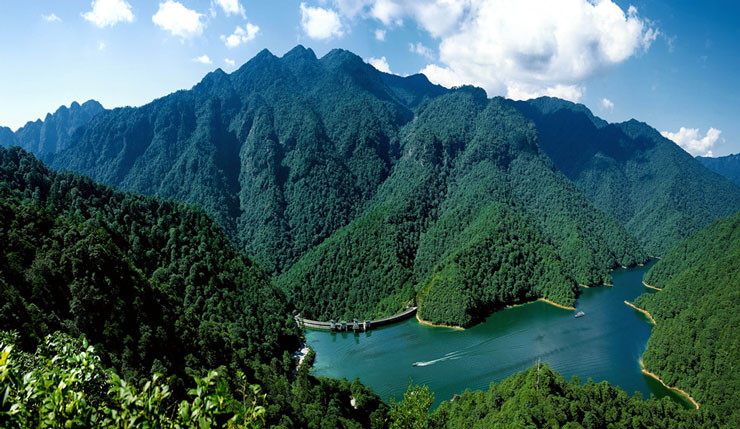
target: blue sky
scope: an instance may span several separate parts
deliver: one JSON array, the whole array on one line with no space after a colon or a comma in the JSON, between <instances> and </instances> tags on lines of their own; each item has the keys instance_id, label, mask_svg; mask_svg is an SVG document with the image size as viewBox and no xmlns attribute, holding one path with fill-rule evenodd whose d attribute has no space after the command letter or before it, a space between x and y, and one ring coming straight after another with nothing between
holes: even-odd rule
<instances>
[{"instance_id":1,"label":"blue sky","mask_svg":"<svg viewBox=\"0 0 740 429\"><path fill-rule=\"evenodd\" d=\"M539 0L272 0L176 0L157 1L123 0L5 1L0 5L0 124L14 129L63 105L94 98L108 108L127 105L140 105L179 89L189 88L217 66L230 73L265 47L278 56L300 43L322 56L333 48L349 49L379 67L403 75L424 71L432 81L447 85L470 83L484 87L490 94L519 98L550 94L586 104L595 114L613 122L634 118L647 122L694 154L722 155L740 152L740 88L738 51L740 6L735 2Z\"/></svg>"}]
</instances>

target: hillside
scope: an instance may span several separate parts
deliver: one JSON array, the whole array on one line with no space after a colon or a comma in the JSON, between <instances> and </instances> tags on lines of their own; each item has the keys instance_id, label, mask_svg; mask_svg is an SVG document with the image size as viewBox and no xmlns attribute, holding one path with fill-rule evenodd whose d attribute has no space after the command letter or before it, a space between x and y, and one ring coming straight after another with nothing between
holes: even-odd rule
<instances>
[{"instance_id":1,"label":"hillside","mask_svg":"<svg viewBox=\"0 0 740 429\"><path fill-rule=\"evenodd\" d=\"M723 176L737 185L740 185L740 154L731 154L723 157L703 157L699 156L695 158L702 163L705 167L714 172Z\"/></svg>"},{"instance_id":2,"label":"hillside","mask_svg":"<svg viewBox=\"0 0 740 429\"><path fill-rule=\"evenodd\" d=\"M236 249L210 217L201 210L178 203L116 191L80 175L55 173L21 148L0 149L0 304L0 343L36 357L19 359L16 371L36 370L40 380L62 376L78 380L76 386L59 384L59 392L79 389L80 371L93 370L78 364L83 357L98 361L96 375L102 378L111 366L135 391L155 374L166 376L153 385L169 389L173 401L183 399L193 376L204 377L213 369L221 375L207 391L241 398L239 383L258 383L270 398L265 414L266 422L291 427L369 427L372 414L386 409L378 397L360 383L311 377L306 370L294 375L290 354L299 348L299 334L284 296L271 282L268 273ZM89 379L81 386L93 406L105 396L112 384L98 378L99 386ZM49 385L24 378L22 371L13 382L0 377L0 392L14 382L24 383L40 395L49 395ZM52 356L36 361L56 350L73 360L66 374ZM33 405L42 399L21 394L18 403L32 411L27 417L33 421ZM56 390L48 400L86 408L79 400L60 399ZM93 346L97 357L78 349L81 335ZM12 402L0 401L0 426L5 426L6 413ZM350 406L349 396L360 397L365 405L358 409ZM51 340L59 346L41 346ZM170 407L174 403L165 401L161 407Z\"/></svg>"},{"instance_id":3,"label":"hillside","mask_svg":"<svg viewBox=\"0 0 740 429\"><path fill-rule=\"evenodd\" d=\"M657 322L643 358L648 369L656 373L667 383L685 390L704 407L716 411L730 428L740 425L740 411L736 408L740 398L740 368L736 368L740 358L740 316L737 311L740 302L740 212L730 217L717 221L681 243L649 271L644 280L647 284L664 289L658 293L641 295L635 303L650 312Z\"/></svg>"},{"instance_id":4,"label":"hillside","mask_svg":"<svg viewBox=\"0 0 740 429\"><path fill-rule=\"evenodd\" d=\"M139 108L114 109L97 116L77 133L70 148L54 158L54 167L76 171L122 188L201 205L247 253L276 274L281 286L305 315L318 318L367 317L396 312L420 292L424 315L440 322L469 325L499 306L543 296L569 306L574 302L576 283L597 284L608 280L607 269L642 262L646 257L633 238L616 222L595 208L537 148L537 134L528 121L499 100L487 100L483 91L465 88L449 94L420 75L402 77L381 73L348 51L334 50L319 60L311 51L299 46L279 58L264 50L231 75L216 69L190 90L171 94ZM452 312L439 308L447 298L457 302ZM498 253L487 250L505 243Z\"/></svg>"},{"instance_id":5,"label":"hillside","mask_svg":"<svg viewBox=\"0 0 740 429\"><path fill-rule=\"evenodd\" d=\"M429 417L430 428L544 427L591 428L601 427L664 428L689 427L712 427L717 426L712 415L683 409L677 404L666 398L661 400L653 399L644 400L639 396L630 397L626 392L605 382L597 383L589 382L582 384L577 378L568 382L563 377L544 364L513 375L499 383L491 383L488 391L466 391L451 401L445 401Z\"/></svg>"},{"instance_id":6,"label":"hillside","mask_svg":"<svg viewBox=\"0 0 740 429\"><path fill-rule=\"evenodd\" d=\"M573 305L578 283L593 284L608 281L607 268L641 262L645 258L635 241L618 223L598 210L561 174L554 170L548 158L537 148L537 135L530 122L500 99L489 100L481 89L464 87L430 101L418 111L417 118L402 130L401 146L403 154L362 215L298 261L277 281L294 296L292 301L308 315L324 319L393 312L415 296L421 305L420 316L435 323L470 326L503 305L544 297L564 305Z\"/></svg>"},{"instance_id":7,"label":"hillside","mask_svg":"<svg viewBox=\"0 0 740 429\"><path fill-rule=\"evenodd\" d=\"M51 156L67 148L70 144L72 136L77 129L88 122L95 116L104 110L103 106L95 100L89 100L81 105L73 101L69 107L61 106L53 113L48 113L43 121L39 119L32 122L28 122L14 133L8 127L0 127L0 146L8 147L12 145L17 145L34 154L41 159L47 159Z\"/></svg>"},{"instance_id":8,"label":"hillside","mask_svg":"<svg viewBox=\"0 0 740 429\"><path fill-rule=\"evenodd\" d=\"M718 218L725 217L740 209L740 188L706 169L702 164L647 124L632 120L623 123L609 124L595 116L584 106L557 99L544 97L526 102L514 102L515 106L537 124L540 148L550 156L556 167L572 180L578 187L596 206L619 220L651 255L662 256L680 242Z\"/></svg>"}]
</instances>

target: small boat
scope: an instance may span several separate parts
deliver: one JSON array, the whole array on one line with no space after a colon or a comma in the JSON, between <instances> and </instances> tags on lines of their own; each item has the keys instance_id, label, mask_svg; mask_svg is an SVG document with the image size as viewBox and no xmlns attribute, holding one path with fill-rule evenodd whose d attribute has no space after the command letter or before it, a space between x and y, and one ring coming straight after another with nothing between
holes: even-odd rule
<instances>
[{"instance_id":1,"label":"small boat","mask_svg":"<svg viewBox=\"0 0 740 429\"><path fill-rule=\"evenodd\" d=\"M415 362L411 364L413 365L411 366L415 366L415 367L419 366L419 362Z\"/></svg>"},{"instance_id":2,"label":"small boat","mask_svg":"<svg viewBox=\"0 0 740 429\"><path fill-rule=\"evenodd\" d=\"M577 318L585 316L585 313L582 311L578 311L580 312L576 313L574 317Z\"/></svg>"}]
</instances>

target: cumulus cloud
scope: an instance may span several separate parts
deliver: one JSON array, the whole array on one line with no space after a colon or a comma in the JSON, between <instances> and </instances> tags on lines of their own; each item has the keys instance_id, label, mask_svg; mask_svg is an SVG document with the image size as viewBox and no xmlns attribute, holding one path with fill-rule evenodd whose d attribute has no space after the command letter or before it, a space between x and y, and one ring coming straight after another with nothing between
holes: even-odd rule
<instances>
[{"instance_id":1,"label":"cumulus cloud","mask_svg":"<svg viewBox=\"0 0 740 429\"><path fill-rule=\"evenodd\" d=\"M376 29L375 32L375 36L376 40L383 41L385 40L386 32L386 30L378 29Z\"/></svg>"},{"instance_id":2,"label":"cumulus cloud","mask_svg":"<svg viewBox=\"0 0 740 429\"><path fill-rule=\"evenodd\" d=\"M244 8L239 2L238 0L215 0L216 2L221 8L227 16L234 14L239 14L243 17L246 17Z\"/></svg>"},{"instance_id":3,"label":"cumulus cloud","mask_svg":"<svg viewBox=\"0 0 740 429\"><path fill-rule=\"evenodd\" d=\"M232 48L236 47L243 43L247 42L254 39L260 30L259 26L247 22L244 27L237 26L233 34L228 36L222 35L221 40L225 43L227 47Z\"/></svg>"},{"instance_id":4,"label":"cumulus cloud","mask_svg":"<svg viewBox=\"0 0 740 429\"><path fill-rule=\"evenodd\" d=\"M231 67L234 67L236 64L234 60L233 59L225 58L224 61L225 64Z\"/></svg>"},{"instance_id":5,"label":"cumulus cloud","mask_svg":"<svg viewBox=\"0 0 740 429\"><path fill-rule=\"evenodd\" d=\"M432 50L424 45L420 42L415 43L417 44L409 43L409 51L420 55L430 60L434 60L434 55Z\"/></svg>"},{"instance_id":6,"label":"cumulus cloud","mask_svg":"<svg viewBox=\"0 0 740 429\"><path fill-rule=\"evenodd\" d=\"M334 37L341 37L343 34L342 25L339 14L332 9L326 9L319 7L309 7L304 3L300 3L301 19L301 25L305 33L312 39L324 40Z\"/></svg>"},{"instance_id":7,"label":"cumulus cloud","mask_svg":"<svg viewBox=\"0 0 740 429\"><path fill-rule=\"evenodd\" d=\"M84 19L92 23L96 26L102 28L107 27L111 27L120 22L133 22L134 16L131 10L131 5L124 0L93 0L91 4L92 10L81 14Z\"/></svg>"},{"instance_id":8,"label":"cumulus cloud","mask_svg":"<svg viewBox=\"0 0 740 429\"><path fill-rule=\"evenodd\" d=\"M152 16L153 23L162 29L168 31L174 35L185 39L202 34L205 25L200 19L204 16L194 10L189 9L180 3L172 0L167 1L159 4L159 8L156 14Z\"/></svg>"},{"instance_id":9,"label":"cumulus cloud","mask_svg":"<svg viewBox=\"0 0 740 429\"><path fill-rule=\"evenodd\" d=\"M367 58L366 62L373 66L378 70L387 73L392 73L388 63L385 56L381 56L383 57L377 58L371 57Z\"/></svg>"},{"instance_id":10,"label":"cumulus cloud","mask_svg":"<svg viewBox=\"0 0 740 429\"><path fill-rule=\"evenodd\" d=\"M512 98L528 98L543 95L557 96L577 101L585 92L584 82L595 75L647 50L661 32L647 19L640 16L636 8L631 6L624 11L611 0L570 0L557 2L546 0L351 0L351 6L339 7L344 2L335 0L338 10L348 18L357 17L376 20L387 26L398 25L406 20L412 20L438 42L438 61L430 64L422 70L433 82L448 86L472 84L484 87L490 95L505 95Z\"/></svg>"},{"instance_id":11,"label":"cumulus cloud","mask_svg":"<svg viewBox=\"0 0 740 429\"><path fill-rule=\"evenodd\" d=\"M698 128L689 128L681 127L678 132L661 131L661 135L673 141L692 155L712 156L712 149L718 140L722 131L714 128L709 128L705 136L701 137Z\"/></svg>"},{"instance_id":12,"label":"cumulus cloud","mask_svg":"<svg viewBox=\"0 0 740 429\"><path fill-rule=\"evenodd\" d=\"M605 110L607 110L612 111L614 107L614 103L610 100L607 98L602 98L601 103L602 108Z\"/></svg>"},{"instance_id":13,"label":"cumulus cloud","mask_svg":"<svg viewBox=\"0 0 740 429\"><path fill-rule=\"evenodd\" d=\"M203 64L207 64L208 65L212 64L212 60L206 55L205 54L199 57L193 58L193 61Z\"/></svg>"},{"instance_id":14,"label":"cumulus cloud","mask_svg":"<svg viewBox=\"0 0 740 429\"><path fill-rule=\"evenodd\" d=\"M63 20L53 13L52 13L48 15L42 15L42 19L47 22L60 22Z\"/></svg>"}]
</instances>

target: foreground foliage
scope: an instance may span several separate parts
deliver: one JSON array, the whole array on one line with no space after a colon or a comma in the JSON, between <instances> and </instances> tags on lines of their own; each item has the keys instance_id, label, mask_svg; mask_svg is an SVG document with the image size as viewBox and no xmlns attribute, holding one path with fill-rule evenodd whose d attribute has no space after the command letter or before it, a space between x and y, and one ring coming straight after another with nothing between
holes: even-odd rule
<instances>
[{"instance_id":1,"label":"foreground foliage","mask_svg":"<svg viewBox=\"0 0 740 429\"><path fill-rule=\"evenodd\" d=\"M740 304L740 212L728 218L717 221L683 242L650 270L645 277L645 282L663 290L656 293L644 294L636 300L636 304L650 312L656 321L643 360L649 370L656 373L668 384L685 390L704 408L714 410L729 427L740 427L740 410L736 407L740 400L740 315L738 308Z\"/></svg>"},{"instance_id":2,"label":"foreground foliage","mask_svg":"<svg viewBox=\"0 0 740 429\"><path fill-rule=\"evenodd\" d=\"M223 379L213 370L203 378L195 377L195 387L188 390L189 399L177 403L172 400L172 393L160 375L156 374L140 388L123 380L114 372L105 370L99 358L87 343L59 333L47 336L34 354L19 352L17 343L18 335L14 332L0 331L0 398L0 426L9 428L46 427L109 427L184 428L193 427L206 428L213 427L256 428L265 426L265 395L261 394L259 386L243 384L238 388L242 395L238 399L231 395Z\"/></svg>"}]
</instances>

